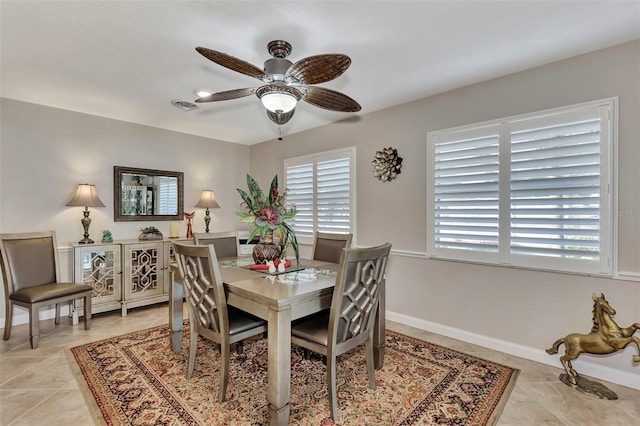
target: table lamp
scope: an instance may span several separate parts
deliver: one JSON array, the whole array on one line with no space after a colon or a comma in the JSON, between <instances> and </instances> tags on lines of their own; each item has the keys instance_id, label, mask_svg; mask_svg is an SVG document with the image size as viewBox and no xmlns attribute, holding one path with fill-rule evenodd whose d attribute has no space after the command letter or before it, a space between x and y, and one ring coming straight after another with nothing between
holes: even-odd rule
<instances>
[{"instance_id":1,"label":"table lamp","mask_svg":"<svg viewBox=\"0 0 640 426\"><path fill-rule=\"evenodd\" d=\"M78 184L74 194L70 200L66 204L66 206L84 206L85 208L81 222L84 229L84 238L77 243L81 244L91 244L95 242L89 238L89 228L91 221L88 207L106 207L98 197L95 185L89 184Z\"/></svg>"},{"instance_id":2,"label":"table lamp","mask_svg":"<svg viewBox=\"0 0 640 426\"><path fill-rule=\"evenodd\" d=\"M196 207L206 208L205 217L204 219L206 228L205 232L208 233L209 231L209 226L211 218L209 208L221 208L215 199L213 190L203 190L200 199L195 206Z\"/></svg>"}]
</instances>

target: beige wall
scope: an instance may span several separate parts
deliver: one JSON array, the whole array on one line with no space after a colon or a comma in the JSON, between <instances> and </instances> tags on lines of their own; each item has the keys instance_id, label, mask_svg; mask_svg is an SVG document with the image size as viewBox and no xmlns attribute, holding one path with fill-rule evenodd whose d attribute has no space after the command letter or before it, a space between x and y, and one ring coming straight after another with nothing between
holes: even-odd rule
<instances>
[{"instance_id":1,"label":"beige wall","mask_svg":"<svg viewBox=\"0 0 640 426\"><path fill-rule=\"evenodd\" d=\"M390 318L539 361L559 366L559 361L544 352L556 339L572 332L589 333L591 326L592 292L604 293L617 312L615 319L623 328L640 319L640 173L640 40L518 73L362 116L357 120L351 120L288 136L284 128L284 141L273 140L251 147L251 171L259 180L265 180L276 171L282 176L283 159L348 146L357 146L357 245L365 246L391 241L394 249L388 272L387 308ZM618 271L625 279L610 279L432 260L426 258L426 135L428 131L441 129L615 96L619 97L618 211L622 212L617 235ZM629 345L624 352L608 356L583 355L573 364L581 373L610 380L640 389L640 365L630 360L639 350ZM382 183L373 177L370 164L376 150L391 146L404 158L402 172L392 183ZM312 114L313 107L302 104L296 114Z\"/></svg>"},{"instance_id":2,"label":"beige wall","mask_svg":"<svg viewBox=\"0 0 640 426\"><path fill-rule=\"evenodd\" d=\"M204 210L194 207L203 189L213 189L221 208L211 211L210 231L222 231L240 228L240 222L233 212L240 209L240 200L234 188L245 186L245 177L249 167L249 148L245 146L57 109L5 99L0 100L0 232L23 232L52 229L56 231L58 244L61 248L62 277L71 278L71 257L68 252L69 243L79 241L84 233L80 223L83 207L65 207L77 183L91 183L96 185L99 196L107 207L91 209L90 237L98 242L104 229L110 229L115 240L136 239L142 227L155 226L168 238L170 221L136 222L113 222L113 165L184 172L184 207L186 212L197 211L192 225L194 232L204 232ZM16 324L26 320L25 310L17 308L14 313ZM0 327L4 327L4 302L0 308ZM180 220L180 235L186 235L186 223ZM51 311L41 314L46 317Z\"/></svg>"}]
</instances>

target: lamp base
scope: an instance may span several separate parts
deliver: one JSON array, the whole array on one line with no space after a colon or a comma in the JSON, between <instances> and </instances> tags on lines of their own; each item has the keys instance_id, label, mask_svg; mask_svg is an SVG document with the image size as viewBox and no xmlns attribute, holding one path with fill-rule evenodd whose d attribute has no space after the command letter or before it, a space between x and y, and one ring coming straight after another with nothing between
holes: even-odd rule
<instances>
[{"instance_id":1,"label":"lamp base","mask_svg":"<svg viewBox=\"0 0 640 426\"><path fill-rule=\"evenodd\" d=\"M94 242L93 240L86 237L85 238L77 242L80 244L93 244Z\"/></svg>"}]
</instances>

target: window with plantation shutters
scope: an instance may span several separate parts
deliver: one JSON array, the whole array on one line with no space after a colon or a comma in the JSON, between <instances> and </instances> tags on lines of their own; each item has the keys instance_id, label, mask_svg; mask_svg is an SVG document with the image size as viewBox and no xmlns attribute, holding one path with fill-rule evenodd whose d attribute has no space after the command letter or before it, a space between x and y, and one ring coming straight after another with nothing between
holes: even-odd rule
<instances>
[{"instance_id":1,"label":"window with plantation shutters","mask_svg":"<svg viewBox=\"0 0 640 426\"><path fill-rule=\"evenodd\" d=\"M611 211L610 179L612 156L612 119L616 102L611 99L461 128L435 132L428 134L429 170L429 222L430 256L437 257L572 272L611 274L611 221L607 212Z\"/></svg>"},{"instance_id":2,"label":"window with plantation shutters","mask_svg":"<svg viewBox=\"0 0 640 426\"><path fill-rule=\"evenodd\" d=\"M286 187L288 191L287 202L295 206L298 212L290 222L299 240L312 239L315 232L342 233L353 233L354 193L355 189L354 182L355 148L345 149L285 160L286 182Z\"/></svg>"},{"instance_id":3,"label":"window with plantation shutters","mask_svg":"<svg viewBox=\"0 0 640 426\"><path fill-rule=\"evenodd\" d=\"M157 206L159 215L178 215L178 207L177 203L178 197L178 183L176 178L163 176L159 177L158 190L158 197Z\"/></svg>"}]
</instances>

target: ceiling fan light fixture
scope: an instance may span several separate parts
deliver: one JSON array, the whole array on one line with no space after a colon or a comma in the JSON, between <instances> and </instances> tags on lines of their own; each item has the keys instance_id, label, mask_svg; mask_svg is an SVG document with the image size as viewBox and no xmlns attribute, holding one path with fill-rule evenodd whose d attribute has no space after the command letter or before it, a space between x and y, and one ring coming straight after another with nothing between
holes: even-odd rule
<instances>
[{"instance_id":1,"label":"ceiling fan light fixture","mask_svg":"<svg viewBox=\"0 0 640 426\"><path fill-rule=\"evenodd\" d=\"M270 111L276 113L280 112L282 113L286 113L294 109L297 103L295 97L285 92L272 92L262 96L261 100L265 108Z\"/></svg>"},{"instance_id":2,"label":"ceiling fan light fixture","mask_svg":"<svg viewBox=\"0 0 640 426\"><path fill-rule=\"evenodd\" d=\"M256 88L250 87L218 92L196 99L196 103L223 101L240 98L254 94L260 99L270 120L279 125L287 123L293 115L299 101L303 100L311 105L331 111L346 112L358 112L362 108L355 100L340 92L315 85L333 80L343 74L351 64L351 59L345 54L321 54L309 56L292 63L287 58L291 52L291 44L282 40L275 40L268 43L268 50L272 57L264 62L264 69L225 53L202 47L196 47L196 51L214 63L249 77L255 78L266 84Z\"/></svg>"},{"instance_id":3,"label":"ceiling fan light fixture","mask_svg":"<svg viewBox=\"0 0 640 426\"><path fill-rule=\"evenodd\" d=\"M267 85L259 88L256 92L256 94L260 99L264 107L268 110L274 113L287 113L291 111L295 108L297 103L301 98L301 93L296 89L282 85Z\"/></svg>"}]
</instances>

